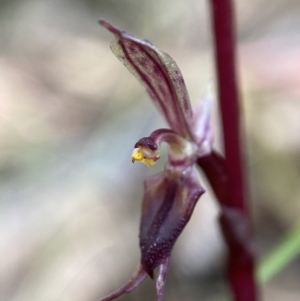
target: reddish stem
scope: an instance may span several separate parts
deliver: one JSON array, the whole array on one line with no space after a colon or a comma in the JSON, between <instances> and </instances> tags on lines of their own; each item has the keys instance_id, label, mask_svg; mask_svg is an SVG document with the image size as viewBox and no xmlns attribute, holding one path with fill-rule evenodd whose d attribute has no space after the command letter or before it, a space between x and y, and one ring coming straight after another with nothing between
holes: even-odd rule
<instances>
[{"instance_id":1,"label":"reddish stem","mask_svg":"<svg viewBox=\"0 0 300 301\"><path fill-rule=\"evenodd\" d=\"M226 164L231 183L231 189L232 197L231 202L233 207L238 208L245 212L244 191L244 187L242 169L242 157L240 149L240 132L238 91L236 77L235 54L235 43L234 20L232 0L210 0L213 22L215 53L217 73L218 89L223 129L224 148L226 159Z\"/></svg>"},{"instance_id":2,"label":"reddish stem","mask_svg":"<svg viewBox=\"0 0 300 301\"><path fill-rule=\"evenodd\" d=\"M254 276L254 259L252 245L252 238L248 218L243 177L242 158L240 138L240 126L239 117L240 115L235 60L235 24L232 0L210 0L214 41L216 65L219 99L221 111L223 134L225 157L225 161L218 155L214 153L204 158L198 159L198 164L205 172L212 186L221 205L222 211L220 222L223 234L228 247L228 276L236 301L253 301L257 300Z\"/></svg>"},{"instance_id":3,"label":"reddish stem","mask_svg":"<svg viewBox=\"0 0 300 301\"><path fill-rule=\"evenodd\" d=\"M221 207L220 226L228 248L228 257L227 268L228 278L236 301L256 301L256 289L254 279L254 267L252 235L248 220L243 212L239 209L232 206L228 172L227 171L225 159L214 151L209 155L198 158L197 162L198 166L202 169L210 183L219 202Z\"/></svg>"}]
</instances>

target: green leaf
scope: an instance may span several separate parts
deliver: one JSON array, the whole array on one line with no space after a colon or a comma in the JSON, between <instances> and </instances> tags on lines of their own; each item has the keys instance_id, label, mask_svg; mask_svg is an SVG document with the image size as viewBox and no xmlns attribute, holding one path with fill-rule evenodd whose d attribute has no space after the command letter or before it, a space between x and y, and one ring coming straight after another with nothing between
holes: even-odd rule
<instances>
[{"instance_id":1,"label":"green leaf","mask_svg":"<svg viewBox=\"0 0 300 301\"><path fill-rule=\"evenodd\" d=\"M257 278L260 283L265 283L269 281L288 265L292 261L300 254L300 222L287 236L264 260L260 263L257 272Z\"/></svg>"}]
</instances>

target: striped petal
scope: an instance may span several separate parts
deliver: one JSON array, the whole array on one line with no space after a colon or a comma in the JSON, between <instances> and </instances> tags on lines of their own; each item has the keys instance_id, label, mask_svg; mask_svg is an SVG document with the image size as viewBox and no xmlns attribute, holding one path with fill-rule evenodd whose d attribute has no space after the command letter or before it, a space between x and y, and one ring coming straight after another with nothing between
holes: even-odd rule
<instances>
[{"instance_id":1,"label":"striped petal","mask_svg":"<svg viewBox=\"0 0 300 301\"><path fill-rule=\"evenodd\" d=\"M115 35L116 39L111 43L111 49L116 56L141 83L145 86L148 93L165 118L171 128L180 135L189 139L193 139L190 123L192 119L192 110L185 84L181 73L175 61L168 55L156 48L153 44L146 40L139 39L128 33L115 27L104 20L100 20L99 23Z\"/></svg>"},{"instance_id":2,"label":"striped petal","mask_svg":"<svg viewBox=\"0 0 300 301\"><path fill-rule=\"evenodd\" d=\"M178 237L191 217L194 208L198 199L204 191L197 181L193 168L190 166L182 170L171 170L175 167L153 176L145 180L145 191L142 210L142 217L140 231L140 244L142 256L141 263L145 271L153 278L153 270L158 266L164 263L166 259L170 256L173 247Z\"/></svg>"}]
</instances>

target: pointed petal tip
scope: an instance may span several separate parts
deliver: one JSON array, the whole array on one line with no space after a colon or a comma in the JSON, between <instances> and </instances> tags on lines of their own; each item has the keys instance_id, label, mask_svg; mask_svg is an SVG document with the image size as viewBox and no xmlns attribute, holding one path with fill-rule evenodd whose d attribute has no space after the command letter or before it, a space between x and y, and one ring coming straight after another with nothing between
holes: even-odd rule
<instances>
[{"instance_id":1,"label":"pointed petal tip","mask_svg":"<svg viewBox=\"0 0 300 301\"><path fill-rule=\"evenodd\" d=\"M168 273L169 265L170 261L170 257L167 257L164 262L160 265L159 269L159 273L156 282L157 300L158 301L163 301L165 289L166 281Z\"/></svg>"},{"instance_id":2,"label":"pointed petal tip","mask_svg":"<svg viewBox=\"0 0 300 301\"><path fill-rule=\"evenodd\" d=\"M145 271L149 277L153 280L154 278L154 271L153 270L145 269Z\"/></svg>"},{"instance_id":3,"label":"pointed petal tip","mask_svg":"<svg viewBox=\"0 0 300 301\"><path fill-rule=\"evenodd\" d=\"M135 289L142 281L146 278L147 274L143 267L141 266L140 266L138 271L129 282L109 295L99 300L100 301L109 301L113 300L126 293L128 293Z\"/></svg>"},{"instance_id":4,"label":"pointed petal tip","mask_svg":"<svg viewBox=\"0 0 300 301\"><path fill-rule=\"evenodd\" d=\"M114 26L110 23L107 21L103 19L99 19L98 22L98 24L102 26L108 30L109 31L116 35L121 35L122 30L121 30L118 28Z\"/></svg>"}]
</instances>

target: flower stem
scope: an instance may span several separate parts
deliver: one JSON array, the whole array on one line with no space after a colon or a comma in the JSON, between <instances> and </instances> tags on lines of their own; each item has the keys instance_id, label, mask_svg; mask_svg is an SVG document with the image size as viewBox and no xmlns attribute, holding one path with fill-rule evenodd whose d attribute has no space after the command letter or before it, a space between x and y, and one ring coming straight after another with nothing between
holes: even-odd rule
<instances>
[{"instance_id":1,"label":"flower stem","mask_svg":"<svg viewBox=\"0 0 300 301\"><path fill-rule=\"evenodd\" d=\"M225 160L220 156L214 152L210 155L203 158L199 158L198 164L205 172L211 184L220 203L222 211L220 219L220 223L222 230L228 249L228 264L227 268L228 278L236 301L253 301L257 300L254 270L253 244L252 237L247 209L243 170L242 165L242 158L240 136L240 122L239 118L240 114L238 94L238 89L236 77L235 38L235 22L234 18L233 5L231 0L210 0L216 64L217 82L223 133Z\"/></svg>"},{"instance_id":2,"label":"flower stem","mask_svg":"<svg viewBox=\"0 0 300 301\"><path fill-rule=\"evenodd\" d=\"M242 169L242 159L240 147L240 133L238 92L236 76L235 55L234 17L232 4L230 0L211 0L211 7L213 22L214 39L216 62L217 75L219 99L220 104L223 129L224 147L226 159L226 164L231 181L232 201L232 206L245 212L244 191L244 187Z\"/></svg>"}]
</instances>

